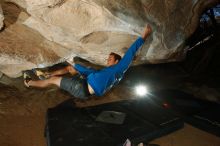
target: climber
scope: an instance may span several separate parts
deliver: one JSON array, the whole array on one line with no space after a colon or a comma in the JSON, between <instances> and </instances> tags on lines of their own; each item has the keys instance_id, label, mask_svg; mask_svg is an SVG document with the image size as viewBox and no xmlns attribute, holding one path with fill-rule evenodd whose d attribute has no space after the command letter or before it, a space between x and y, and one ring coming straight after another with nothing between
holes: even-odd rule
<instances>
[{"instance_id":1,"label":"climber","mask_svg":"<svg viewBox=\"0 0 220 146\"><path fill-rule=\"evenodd\" d=\"M150 25L147 25L141 37L140 37L132 44L123 57L122 59L120 55L114 53L110 53L107 62L107 67L103 69L99 70L91 69L93 68L88 68L78 64L73 64L61 69L48 73L44 73L49 79L35 81L28 78L24 79L24 83L26 87L38 87L42 88L47 87L51 85L55 85L64 90L68 92L76 98L85 99L92 95L101 96L105 93L121 80L132 61L138 49L143 45L145 41L151 33L152 30ZM70 78L60 76L69 73L74 76Z\"/></svg>"}]
</instances>

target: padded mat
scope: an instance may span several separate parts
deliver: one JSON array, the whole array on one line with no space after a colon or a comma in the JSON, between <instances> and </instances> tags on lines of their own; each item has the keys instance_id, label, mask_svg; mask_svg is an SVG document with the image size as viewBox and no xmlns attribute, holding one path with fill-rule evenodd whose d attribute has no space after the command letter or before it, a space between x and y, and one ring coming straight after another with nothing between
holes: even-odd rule
<instances>
[{"instance_id":1,"label":"padded mat","mask_svg":"<svg viewBox=\"0 0 220 146\"><path fill-rule=\"evenodd\" d=\"M169 110L167 110L148 99L139 99L137 100L124 101L112 103L91 107L79 109L74 107L74 104L70 104L70 101L68 101L64 104L59 105L54 108L48 109L47 116L46 139L47 137L48 146L67 146L71 145L78 146L83 146L87 145L94 146L112 146L123 145L123 144L127 138L131 140L134 145L140 142L147 142L153 139L170 133L179 129L183 127L183 120L176 114ZM103 112L106 113L104 120L97 120Z\"/></svg>"}]
</instances>

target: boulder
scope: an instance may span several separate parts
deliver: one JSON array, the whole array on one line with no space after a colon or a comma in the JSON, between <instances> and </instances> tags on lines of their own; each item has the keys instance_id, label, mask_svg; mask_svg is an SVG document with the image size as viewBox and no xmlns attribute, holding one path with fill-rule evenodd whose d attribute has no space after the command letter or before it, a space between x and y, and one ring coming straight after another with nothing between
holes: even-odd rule
<instances>
[{"instance_id":1,"label":"boulder","mask_svg":"<svg viewBox=\"0 0 220 146\"><path fill-rule=\"evenodd\" d=\"M159 63L182 60L185 56L184 45L185 40L193 33L196 28L199 21L199 17L203 10L219 0L192 0L188 1L182 0L166 0L158 1L146 0L138 1L134 0L124 1L112 0L110 1L96 0L42 0L27 0L27 10L31 17L24 22L24 24L38 31L46 38L68 48L70 48L80 56L94 63L105 65L105 60L109 53L113 51L122 55L124 52L123 48L128 47L141 33L145 25L148 23L153 26L154 33L141 50L136 63Z\"/></svg>"},{"instance_id":2,"label":"boulder","mask_svg":"<svg viewBox=\"0 0 220 146\"><path fill-rule=\"evenodd\" d=\"M30 28L29 28L22 24L25 20L29 18L29 15L21 10L18 6L11 3L3 3L2 7L4 12L6 12L5 18L4 23L5 21L5 28L0 34L0 71L10 77L16 78L22 75L22 71L29 69L50 66L59 62L61 62L67 58L64 57L74 56L73 52L67 48L53 42L47 40L41 35L36 31Z\"/></svg>"},{"instance_id":3,"label":"boulder","mask_svg":"<svg viewBox=\"0 0 220 146\"><path fill-rule=\"evenodd\" d=\"M20 45L19 51L7 51L7 40L4 47L2 44L0 50L4 50L4 58L11 57L15 60L18 56L23 60L30 62L29 68L43 64L54 64L60 61L77 56L99 65L106 65L106 59L111 51L123 55L126 50L138 36L140 36L146 24L150 24L153 28L153 32L144 45L137 54L134 64L157 63L163 63L183 60L186 54L185 47L186 49L185 41L195 30L199 21L199 17L204 10L216 4L219 0L177 0L139 0L141 1L133 0L123 1L113 0L109 1L97 0L6 0L16 4L24 9L28 15L26 19L16 20L16 23L12 24L2 36L6 37L8 31L13 35L20 32L12 30L19 26L28 31L28 33L22 35L22 37L13 38L24 42ZM41 55L32 50L27 51L22 45L27 46L25 43L32 43L32 47L46 54ZM33 39L35 35L42 40L36 43ZM53 50L46 53L40 49ZM51 45L44 44L42 48L42 42L46 42ZM35 56L30 59L31 54ZM27 52L22 54L21 52ZM24 39L27 38L25 42ZM55 47L50 47L54 45Z\"/></svg>"}]
</instances>

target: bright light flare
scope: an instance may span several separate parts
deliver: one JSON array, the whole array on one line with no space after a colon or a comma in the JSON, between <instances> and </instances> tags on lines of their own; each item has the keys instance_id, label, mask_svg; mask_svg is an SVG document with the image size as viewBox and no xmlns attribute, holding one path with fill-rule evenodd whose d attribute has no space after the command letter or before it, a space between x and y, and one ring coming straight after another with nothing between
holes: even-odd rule
<instances>
[{"instance_id":1,"label":"bright light flare","mask_svg":"<svg viewBox=\"0 0 220 146\"><path fill-rule=\"evenodd\" d=\"M136 86L135 90L137 95L142 96L146 95L147 93L148 95L148 90L146 86L142 85L138 85L140 86Z\"/></svg>"}]
</instances>

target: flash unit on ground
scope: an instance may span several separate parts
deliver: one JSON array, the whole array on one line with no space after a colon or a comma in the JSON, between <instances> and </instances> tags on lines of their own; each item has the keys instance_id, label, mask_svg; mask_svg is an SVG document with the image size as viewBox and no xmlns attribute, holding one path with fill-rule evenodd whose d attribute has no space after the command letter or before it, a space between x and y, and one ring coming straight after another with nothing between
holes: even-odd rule
<instances>
[{"instance_id":1,"label":"flash unit on ground","mask_svg":"<svg viewBox=\"0 0 220 146\"><path fill-rule=\"evenodd\" d=\"M140 96L144 96L144 95L148 94L148 90L146 86L142 85L139 85L135 87L136 94Z\"/></svg>"}]
</instances>

